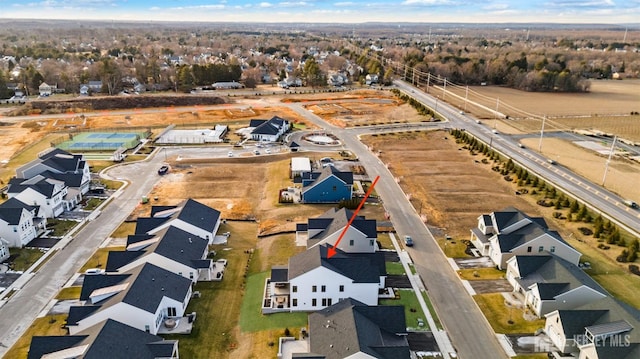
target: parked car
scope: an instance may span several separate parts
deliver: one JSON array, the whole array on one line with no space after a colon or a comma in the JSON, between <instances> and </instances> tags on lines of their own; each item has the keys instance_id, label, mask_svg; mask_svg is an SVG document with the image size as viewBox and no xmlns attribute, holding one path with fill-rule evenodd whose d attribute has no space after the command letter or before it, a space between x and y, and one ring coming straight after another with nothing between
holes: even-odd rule
<instances>
[{"instance_id":1,"label":"parked car","mask_svg":"<svg viewBox=\"0 0 640 359\"><path fill-rule=\"evenodd\" d=\"M98 268L90 268L85 271L85 275L100 275L105 273L106 272L102 269Z\"/></svg>"},{"instance_id":2,"label":"parked car","mask_svg":"<svg viewBox=\"0 0 640 359\"><path fill-rule=\"evenodd\" d=\"M228 153L228 157L233 157L234 155L232 151L229 151Z\"/></svg>"},{"instance_id":3,"label":"parked car","mask_svg":"<svg viewBox=\"0 0 640 359\"><path fill-rule=\"evenodd\" d=\"M254 150L253 153L254 155L258 155L261 153L257 150Z\"/></svg>"},{"instance_id":4,"label":"parked car","mask_svg":"<svg viewBox=\"0 0 640 359\"><path fill-rule=\"evenodd\" d=\"M158 169L158 174L160 175L164 175L168 173L169 171L169 167L166 165L164 165Z\"/></svg>"},{"instance_id":5,"label":"parked car","mask_svg":"<svg viewBox=\"0 0 640 359\"><path fill-rule=\"evenodd\" d=\"M411 247L413 246L413 241L411 237L407 235L408 236L404 236L404 241L406 246Z\"/></svg>"},{"instance_id":6,"label":"parked car","mask_svg":"<svg viewBox=\"0 0 640 359\"><path fill-rule=\"evenodd\" d=\"M268 147L266 150L265 148L265 153L268 154L272 153L271 152L271 151Z\"/></svg>"}]
</instances>

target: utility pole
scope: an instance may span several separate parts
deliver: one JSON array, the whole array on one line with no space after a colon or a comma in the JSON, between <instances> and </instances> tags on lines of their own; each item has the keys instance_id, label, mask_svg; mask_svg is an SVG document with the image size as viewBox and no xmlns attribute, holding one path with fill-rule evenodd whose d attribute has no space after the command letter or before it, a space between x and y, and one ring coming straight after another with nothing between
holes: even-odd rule
<instances>
[{"instance_id":1,"label":"utility pole","mask_svg":"<svg viewBox=\"0 0 640 359\"><path fill-rule=\"evenodd\" d=\"M496 109L494 113L494 129L496 129L497 120L498 116L499 106L499 98L497 98L496 107Z\"/></svg>"},{"instance_id":2,"label":"utility pole","mask_svg":"<svg viewBox=\"0 0 640 359\"><path fill-rule=\"evenodd\" d=\"M539 152L541 152L543 138L545 122L546 120L546 114L543 118L541 130L540 134L539 147Z\"/></svg>"},{"instance_id":3,"label":"utility pole","mask_svg":"<svg viewBox=\"0 0 640 359\"><path fill-rule=\"evenodd\" d=\"M612 158L613 154L615 150L615 143L616 145L617 136L614 136L614 137L608 158L605 164L605 168L602 182L602 186L604 187L608 170L609 164Z\"/></svg>"},{"instance_id":4,"label":"utility pole","mask_svg":"<svg viewBox=\"0 0 640 359\"><path fill-rule=\"evenodd\" d=\"M468 84L466 87L465 96L464 110L466 113L467 109L468 95L468 93L469 89Z\"/></svg>"},{"instance_id":5,"label":"utility pole","mask_svg":"<svg viewBox=\"0 0 640 359\"><path fill-rule=\"evenodd\" d=\"M429 93L430 79L431 75L429 71L427 81L427 87L426 85L427 91L427 93Z\"/></svg>"},{"instance_id":6,"label":"utility pole","mask_svg":"<svg viewBox=\"0 0 640 359\"><path fill-rule=\"evenodd\" d=\"M447 80L448 79L444 78L443 96L443 100L445 100L446 90Z\"/></svg>"}]
</instances>

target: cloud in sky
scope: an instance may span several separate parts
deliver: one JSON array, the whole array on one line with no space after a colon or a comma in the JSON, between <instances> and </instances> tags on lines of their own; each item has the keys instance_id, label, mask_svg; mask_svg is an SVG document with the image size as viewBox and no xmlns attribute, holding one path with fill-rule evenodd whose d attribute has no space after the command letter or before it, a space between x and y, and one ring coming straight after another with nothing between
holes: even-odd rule
<instances>
[{"instance_id":1,"label":"cloud in sky","mask_svg":"<svg viewBox=\"0 0 640 359\"><path fill-rule=\"evenodd\" d=\"M359 23L371 21L402 22L522 22L602 23L640 23L640 0L531 0L527 1L515 0L346 0L242 0L230 2L226 0L156 0L152 2L140 0L50 0L23 2L12 0L0 0L0 18L14 18L111 20L128 19L162 21L235 21L278 22L283 20L282 14L286 14L286 22L326 22Z\"/></svg>"}]
</instances>

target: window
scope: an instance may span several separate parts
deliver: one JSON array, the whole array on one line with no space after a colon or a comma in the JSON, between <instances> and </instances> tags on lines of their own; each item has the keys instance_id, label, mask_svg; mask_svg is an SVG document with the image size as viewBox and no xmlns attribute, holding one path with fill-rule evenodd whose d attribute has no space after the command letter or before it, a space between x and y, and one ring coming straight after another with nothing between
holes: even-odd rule
<instances>
[{"instance_id":1,"label":"window","mask_svg":"<svg viewBox=\"0 0 640 359\"><path fill-rule=\"evenodd\" d=\"M369 243L370 246L374 246L374 241L372 238L370 241L370 245Z\"/></svg>"},{"instance_id":2,"label":"window","mask_svg":"<svg viewBox=\"0 0 640 359\"><path fill-rule=\"evenodd\" d=\"M331 306L332 304L332 298L328 298L327 301L327 306Z\"/></svg>"},{"instance_id":3,"label":"window","mask_svg":"<svg viewBox=\"0 0 640 359\"><path fill-rule=\"evenodd\" d=\"M349 245L352 246L354 245L354 240L353 239L349 241Z\"/></svg>"},{"instance_id":4,"label":"window","mask_svg":"<svg viewBox=\"0 0 640 359\"><path fill-rule=\"evenodd\" d=\"M326 285L322 285L321 288L321 292L326 292Z\"/></svg>"},{"instance_id":5,"label":"window","mask_svg":"<svg viewBox=\"0 0 640 359\"><path fill-rule=\"evenodd\" d=\"M527 251L529 254L532 250L532 247L530 246L527 247Z\"/></svg>"},{"instance_id":6,"label":"window","mask_svg":"<svg viewBox=\"0 0 640 359\"><path fill-rule=\"evenodd\" d=\"M317 287L318 286L314 285L312 287L312 292L317 292Z\"/></svg>"},{"instance_id":7,"label":"window","mask_svg":"<svg viewBox=\"0 0 640 359\"><path fill-rule=\"evenodd\" d=\"M340 285L339 288L339 292L344 292L344 285Z\"/></svg>"},{"instance_id":8,"label":"window","mask_svg":"<svg viewBox=\"0 0 640 359\"><path fill-rule=\"evenodd\" d=\"M297 291L297 286L293 285L295 286L292 286L292 292L296 293Z\"/></svg>"},{"instance_id":9,"label":"window","mask_svg":"<svg viewBox=\"0 0 640 359\"><path fill-rule=\"evenodd\" d=\"M194 273L192 272L189 273L189 278L192 279L194 279Z\"/></svg>"},{"instance_id":10,"label":"window","mask_svg":"<svg viewBox=\"0 0 640 359\"><path fill-rule=\"evenodd\" d=\"M538 251L539 252L545 251L544 250L544 246L539 246Z\"/></svg>"},{"instance_id":11,"label":"window","mask_svg":"<svg viewBox=\"0 0 640 359\"><path fill-rule=\"evenodd\" d=\"M150 333L150 329L149 325L145 325L145 332Z\"/></svg>"},{"instance_id":12,"label":"window","mask_svg":"<svg viewBox=\"0 0 640 359\"><path fill-rule=\"evenodd\" d=\"M337 186L333 186L332 189L334 192L337 190Z\"/></svg>"},{"instance_id":13,"label":"window","mask_svg":"<svg viewBox=\"0 0 640 359\"><path fill-rule=\"evenodd\" d=\"M175 317L177 314L176 308L174 307L168 307L167 310L167 316L171 317Z\"/></svg>"},{"instance_id":14,"label":"window","mask_svg":"<svg viewBox=\"0 0 640 359\"><path fill-rule=\"evenodd\" d=\"M297 298L293 298L295 299L292 299L292 305L293 307L297 307Z\"/></svg>"},{"instance_id":15,"label":"window","mask_svg":"<svg viewBox=\"0 0 640 359\"><path fill-rule=\"evenodd\" d=\"M550 248L550 252L553 253L555 253L555 248L556 250L555 246L551 246Z\"/></svg>"},{"instance_id":16,"label":"window","mask_svg":"<svg viewBox=\"0 0 640 359\"><path fill-rule=\"evenodd\" d=\"M327 298L322 298L322 306L326 307L327 305Z\"/></svg>"},{"instance_id":17,"label":"window","mask_svg":"<svg viewBox=\"0 0 640 359\"><path fill-rule=\"evenodd\" d=\"M314 298L312 300L312 306L315 306L313 307L317 306L317 300L318 299Z\"/></svg>"}]
</instances>

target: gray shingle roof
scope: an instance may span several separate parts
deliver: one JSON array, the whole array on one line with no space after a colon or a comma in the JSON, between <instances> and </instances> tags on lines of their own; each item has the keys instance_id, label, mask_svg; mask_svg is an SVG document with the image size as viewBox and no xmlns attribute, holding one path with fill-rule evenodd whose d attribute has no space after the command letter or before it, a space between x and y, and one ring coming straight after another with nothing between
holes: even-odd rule
<instances>
[{"instance_id":1,"label":"gray shingle roof","mask_svg":"<svg viewBox=\"0 0 640 359\"><path fill-rule=\"evenodd\" d=\"M39 177L30 180L19 178L12 178L9 182L7 193L20 193L28 188L32 188L32 189L50 199L54 194L55 186L47 181L44 177L38 176Z\"/></svg>"},{"instance_id":2,"label":"gray shingle roof","mask_svg":"<svg viewBox=\"0 0 640 359\"><path fill-rule=\"evenodd\" d=\"M150 334L114 320L109 319L93 326L73 336L56 336L34 337L31 343L28 359L39 359L42 355L66 349L85 345L89 346L80 358L87 359L128 359L132 358L141 359L167 358L172 356L175 341L165 340L161 337Z\"/></svg>"},{"instance_id":3,"label":"gray shingle roof","mask_svg":"<svg viewBox=\"0 0 640 359\"><path fill-rule=\"evenodd\" d=\"M182 209L177 217L185 222L207 231L212 232L220 218L220 212L214 209L192 199L188 199L181 205Z\"/></svg>"},{"instance_id":4,"label":"gray shingle roof","mask_svg":"<svg viewBox=\"0 0 640 359\"><path fill-rule=\"evenodd\" d=\"M322 310L309 314L310 351L324 356L328 359L344 358L359 352L365 353L376 358L393 359L410 358L410 351L406 335L404 308L400 306L367 306L353 299L349 298Z\"/></svg>"},{"instance_id":5,"label":"gray shingle roof","mask_svg":"<svg viewBox=\"0 0 640 359\"><path fill-rule=\"evenodd\" d=\"M57 173L50 171L43 171L40 175L46 178L50 178L62 181L69 187L81 187L83 179L83 173L80 172L76 173Z\"/></svg>"},{"instance_id":6,"label":"gray shingle roof","mask_svg":"<svg viewBox=\"0 0 640 359\"><path fill-rule=\"evenodd\" d=\"M349 171L340 171L333 166L325 166L321 171L317 172L312 172L308 175L313 179L315 176L315 180L311 183L307 185L303 191L310 188L316 184L321 182L327 178L333 176L344 182L345 184L349 185L353 185L353 173ZM304 173L309 173L308 171ZM303 173L303 178L305 175Z\"/></svg>"},{"instance_id":7,"label":"gray shingle roof","mask_svg":"<svg viewBox=\"0 0 640 359\"><path fill-rule=\"evenodd\" d=\"M170 217L162 217L158 218L152 217L138 217L136 221L136 225L135 232L136 235L140 235L145 234L149 232L170 220Z\"/></svg>"},{"instance_id":8,"label":"gray shingle roof","mask_svg":"<svg viewBox=\"0 0 640 359\"><path fill-rule=\"evenodd\" d=\"M308 219L308 229L322 229L322 231L313 236L312 240L307 243L309 248L326 237L331 235L338 231L341 231L346 226L353 215L353 211L343 208L339 209L333 208L324 213L320 217ZM376 220L370 219L366 219L362 216L356 216L351 224L351 226L364 234L368 238L377 238Z\"/></svg>"},{"instance_id":9,"label":"gray shingle roof","mask_svg":"<svg viewBox=\"0 0 640 359\"><path fill-rule=\"evenodd\" d=\"M126 265L134 261L146 253L143 251L108 251L107 263L105 269L108 272L117 272L121 268Z\"/></svg>"},{"instance_id":10,"label":"gray shingle roof","mask_svg":"<svg viewBox=\"0 0 640 359\"><path fill-rule=\"evenodd\" d=\"M287 282L288 278L288 268L285 266L273 266L271 270L271 273L270 278L271 282Z\"/></svg>"},{"instance_id":11,"label":"gray shingle roof","mask_svg":"<svg viewBox=\"0 0 640 359\"><path fill-rule=\"evenodd\" d=\"M569 283L538 283L537 286L541 301L542 300L551 300L555 298L559 294L568 291L571 287Z\"/></svg>"},{"instance_id":12,"label":"gray shingle roof","mask_svg":"<svg viewBox=\"0 0 640 359\"><path fill-rule=\"evenodd\" d=\"M562 310L558 311L558 314L562 323L563 333L568 337L572 337L579 334L584 334L585 327L594 323L608 311L603 309L601 310Z\"/></svg>"},{"instance_id":13,"label":"gray shingle roof","mask_svg":"<svg viewBox=\"0 0 640 359\"><path fill-rule=\"evenodd\" d=\"M18 209L14 208L10 208L0 207L0 220L6 221L5 222L9 225L17 225L21 222L20 221L22 214L25 209L19 208Z\"/></svg>"},{"instance_id":14,"label":"gray shingle roof","mask_svg":"<svg viewBox=\"0 0 640 359\"><path fill-rule=\"evenodd\" d=\"M356 283L379 283L380 277L386 275L386 269L384 260L384 256L381 252L371 253L346 253L338 249L333 257L327 259L327 245L320 245L309 249L290 258L288 269L288 276L290 280L321 266L351 279Z\"/></svg>"}]
</instances>

